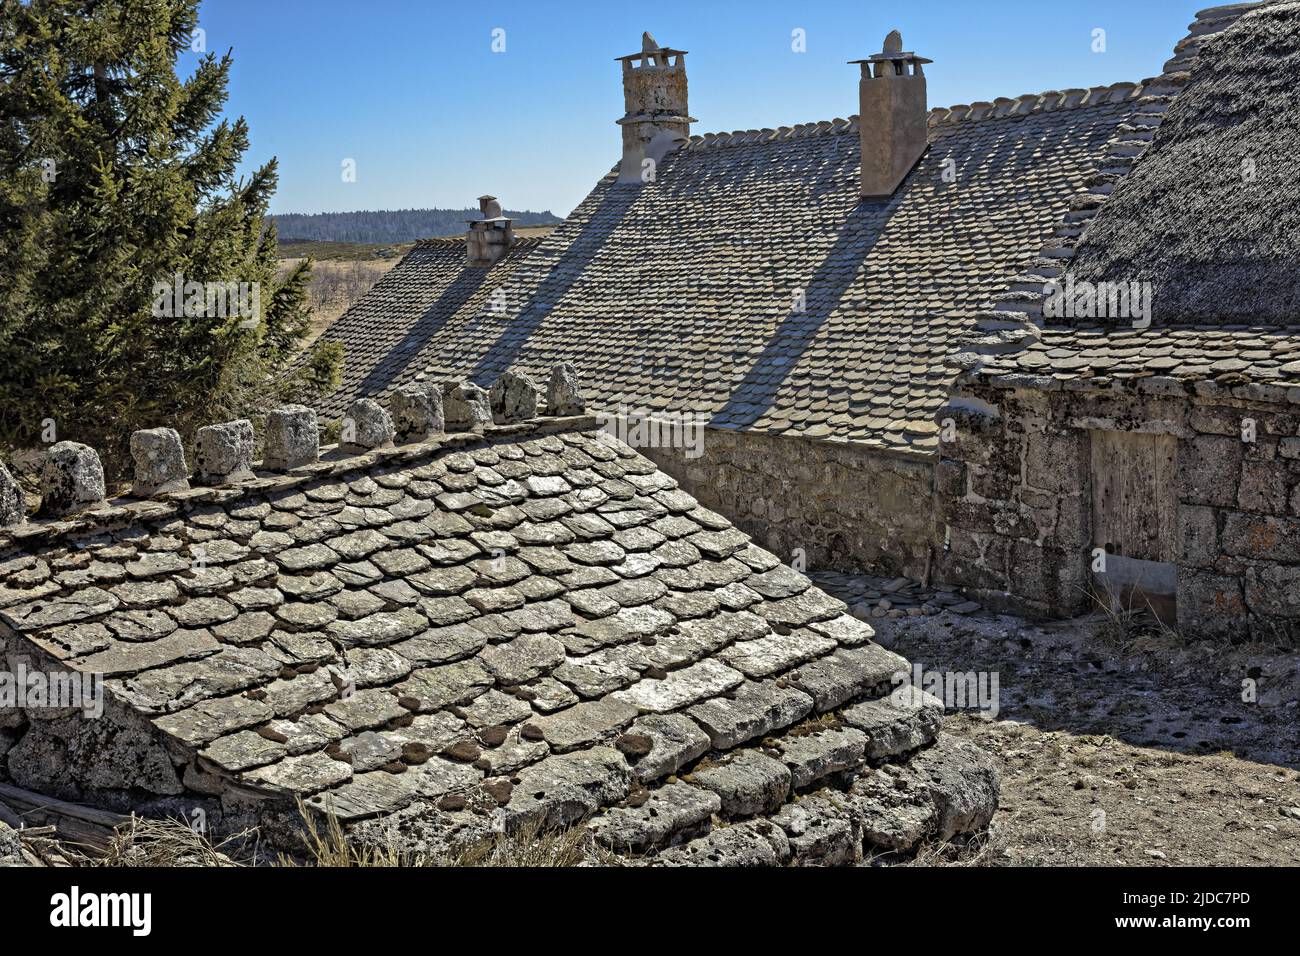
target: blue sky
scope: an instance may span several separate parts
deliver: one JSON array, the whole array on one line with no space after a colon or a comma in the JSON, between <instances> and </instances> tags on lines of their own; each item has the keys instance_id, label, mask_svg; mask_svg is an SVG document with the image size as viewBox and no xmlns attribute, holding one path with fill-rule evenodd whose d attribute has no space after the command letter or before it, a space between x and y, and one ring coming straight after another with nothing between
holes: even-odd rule
<instances>
[{"instance_id":1,"label":"blue sky","mask_svg":"<svg viewBox=\"0 0 1300 956\"><path fill-rule=\"evenodd\" d=\"M200 18L209 50L234 52L228 113L245 115L253 132L245 170L273 155L281 161L281 181L272 212L309 212L434 206L463 208L488 191L510 208L549 209L564 216L618 158L622 92L616 56L639 50L641 32L648 29L664 44L686 50L694 132L774 127L856 113L857 71L845 62L877 51L889 29L901 29L906 47L936 61L928 70L930 104L944 106L1019 94L1142 79L1158 73L1204 0L807 0L662 0L626 3L546 0L495 0L491 4L443 0L204 0ZM805 30L807 51L792 52L793 30ZM356 160L356 182L343 182L342 162ZM504 29L505 53L492 52L493 30ZM1093 52L1093 30L1105 29L1105 52Z\"/></svg>"}]
</instances>

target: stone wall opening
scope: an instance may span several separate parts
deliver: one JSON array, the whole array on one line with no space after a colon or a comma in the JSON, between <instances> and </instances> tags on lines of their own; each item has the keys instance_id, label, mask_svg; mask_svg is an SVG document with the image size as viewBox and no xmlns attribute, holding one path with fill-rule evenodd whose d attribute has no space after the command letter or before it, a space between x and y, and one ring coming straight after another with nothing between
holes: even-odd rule
<instances>
[{"instance_id":1,"label":"stone wall opening","mask_svg":"<svg viewBox=\"0 0 1300 956\"><path fill-rule=\"evenodd\" d=\"M1149 611L1171 626L1177 622L1177 498L1176 491L1178 444L1174 435L1089 430L1092 531L1094 545L1091 584L1096 599L1115 610Z\"/></svg>"},{"instance_id":2,"label":"stone wall opening","mask_svg":"<svg viewBox=\"0 0 1300 956\"><path fill-rule=\"evenodd\" d=\"M964 381L939 417L952 419L956 426L942 442L936 473L936 514L942 548L937 551L936 581L960 588L987 605L1023 613L1067 618L1098 609L1091 564L1109 542L1108 572L1120 588L1144 592L1163 619L1169 613L1184 639L1300 648L1300 414L1291 400L1248 386L1226 389L1201 383L1193 390L1157 382L1068 388L1048 379L1044 388L1023 387L1024 381Z\"/></svg>"}]
</instances>

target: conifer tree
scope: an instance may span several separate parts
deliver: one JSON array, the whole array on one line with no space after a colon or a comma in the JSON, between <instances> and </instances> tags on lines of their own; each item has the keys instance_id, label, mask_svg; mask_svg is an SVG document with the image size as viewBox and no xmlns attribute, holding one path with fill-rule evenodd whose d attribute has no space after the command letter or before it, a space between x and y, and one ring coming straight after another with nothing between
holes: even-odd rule
<instances>
[{"instance_id":1,"label":"conifer tree","mask_svg":"<svg viewBox=\"0 0 1300 956\"><path fill-rule=\"evenodd\" d=\"M199 425L257 411L312 387L325 387L337 371L338 354L326 351L297 362L296 353L310 316L304 302L308 264L276 280L276 233L263 222L278 177L273 159L243 179L235 173L249 140L245 120L221 118L232 61L201 50L197 0L0 0L0 447L27 447L52 438L78 440L120 454L133 429L167 424L191 435Z\"/></svg>"}]
</instances>

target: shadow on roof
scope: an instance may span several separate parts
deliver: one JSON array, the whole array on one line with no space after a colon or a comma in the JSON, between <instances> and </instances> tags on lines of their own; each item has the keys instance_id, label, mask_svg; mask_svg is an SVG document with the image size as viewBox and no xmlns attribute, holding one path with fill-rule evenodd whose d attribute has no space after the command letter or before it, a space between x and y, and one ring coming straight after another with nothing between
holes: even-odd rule
<instances>
[{"instance_id":1,"label":"shadow on roof","mask_svg":"<svg viewBox=\"0 0 1300 956\"><path fill-rule=\"evenodd\" d=\"M465 267L457 276L381 360L374 365L355 391L357 395L370 396L378 394L397 382L409 365L418 358L423 347L438 330L453 318L476 294L492 271L491 269Z\"/></svg>"},{"instance_id":2,"label":"shadow on roof","mask_svg":"<svg viewBox=\"0 0 1300 956\"><path fill-rule=\"evenodd\" d=\"M795 367L830 315L838 309L848 289L861 276L861 265L883 233L893 212L905 199L915 180L911 175L897 194L887 200L860 200L850 212L840 229L831 249L813 273L804 294L805 304L803 311L791 310L779 324L743 379L732 391L725 405L713 415L709 424L720 427L742 428L752 425L769 410L789 373Z\"/></svg>"},{"instance_id":3,"label":"shadow on roof","mask_svg":"<svg viewBox=\"0 0 1300 956\"><path fill-rule=\"evenodd\" d=\"M605 191L598 207L576 237L565 246L563 254L537 286L527 304L482 354L470 375L470 380L486 388L514 363L522 350L555 306L576 282L622 221L642 191L634 186L612 184Z\"/></svg>"}]
</instances>

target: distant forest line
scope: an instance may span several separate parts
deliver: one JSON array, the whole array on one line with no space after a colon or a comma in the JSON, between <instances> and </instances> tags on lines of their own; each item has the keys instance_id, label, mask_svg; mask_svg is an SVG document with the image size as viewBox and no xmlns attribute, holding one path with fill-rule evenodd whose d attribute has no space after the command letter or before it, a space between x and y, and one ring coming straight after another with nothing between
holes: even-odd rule
<instances>
[{"instance_id":1,"label":"distant forest line","mask_svg":"<svg viewBox=\"0 0 1300 956\"><path fill-rule=\"evenodd\" d=\"M419 239L460 234L466 230L466 221L483 218L478 209L431 209L390 210L308 214L279 214L266 217L276 223L281 241L315 241L373 243L404 243ZM550 212L516 211L506 210L505 215L513 219L516 226L551 225L561 223L561 219Z\"/></svg>"}]
</instances>

